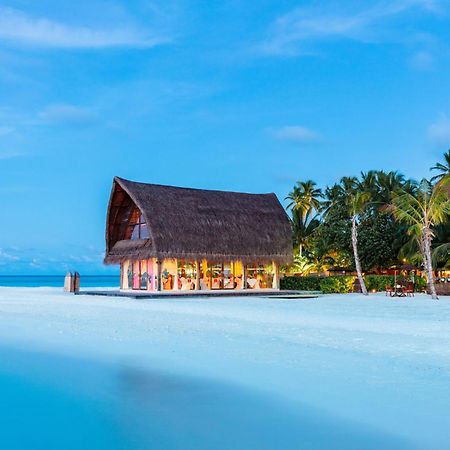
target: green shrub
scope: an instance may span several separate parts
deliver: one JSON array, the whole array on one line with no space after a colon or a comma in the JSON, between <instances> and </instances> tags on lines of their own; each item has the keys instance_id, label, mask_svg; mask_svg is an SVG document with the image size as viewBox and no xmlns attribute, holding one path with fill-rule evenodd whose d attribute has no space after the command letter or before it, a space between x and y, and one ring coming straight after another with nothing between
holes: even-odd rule
<instances>
[{"instance_id":1,"label":"green shrub","mask_svg":"<svg viewBox=\"0 0 450 450\"><path fill-rule=\"evenodd\" d=\"M307 276L300 277L298 276L289 276L280 280L281 289L290 290L317 291L321 291L324 293L349 293L353 292L354 284L356 280L356 276L333 276L329 277ZM366 275L365 280L368 291L376 290L378 292L384 292L387 285L394 286L395 277L392 275ZM416 286L416 292L420 292L425 290L427 285L426 279L418 276L415 278ZM400 275L396 278L400 282Z\"/></svg>"},{"instance_id":2,"label":"green shrub","mask_svg":"<svg viewBox=\"0 0 450 450\"><path fill-rule=\"evenodd\" d=\"M415 279L415 291L418 292L422 292L426 290L427 286L427 280L423 277L416 276Z\"/></svg>"},{"instance_id":3,"label":"green shrub","mask_svg":"<svg viewBox=\"0 0 450 450\"><path fill-rule=\"evenodd\" d=\"M329 293L349 293L353 292L353 288L356 278L355 276L334 276L332 277L326 277L321 279L320 286L320 290L324 293L328 294Z\"/></svg>"},{"instance_id":4,"label":"green shrub","mask_svg":"<svg viewBox=\"0 0 450 450\"><path fill-rule=\"evenodd\" d=\"M281 289L292 290L317 291L321 291L320 284L321 278L316 276L306 276L302 277L296 276L288 276L290 277L285 277L280 280L280 285Z\"/></svg>"},{"instance_id":5,"label":"green shrub","mask_svg":"<svg viewBox=\"0 0 450 450\"><path fill-rule=\"evenodd\" d=\"M367 275L364 277L366 285L368 291L374 290L378 292L382 292L385 291L387 285L394 286L395 277L392 275Z\"/></svg>"},{"instance_id":6,"label":"green shrub","mask_svg":"<svg viewBox=\"0 0 450 450\"><path fill-rule=\"evenodd\" d=\"M381 292L385 291L387 284L393 287L395 283L395 279L394 275L366 275L365 278L366 286L369 291L376 290L377 292ZM420 292L425 290L427 283L425 279L416 275L415 280L415 288L416 292ZM409 281L409 277L398 275L397 278L397 283L401 284L405 284Z\"/></svg>"}]
</instances>

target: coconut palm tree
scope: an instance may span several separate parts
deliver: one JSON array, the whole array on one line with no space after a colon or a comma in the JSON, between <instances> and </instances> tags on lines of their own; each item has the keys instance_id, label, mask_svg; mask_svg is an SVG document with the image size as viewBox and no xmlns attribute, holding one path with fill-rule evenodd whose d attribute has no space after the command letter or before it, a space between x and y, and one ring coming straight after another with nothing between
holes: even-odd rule
<instances>
[{"instance_id":1,"label":"coconut palm tree","mask_svg":"<svg viewBox=\"0 0 450 450\"><path fill-rule=\"evenodd\" d=\"M312 234L319 224L318 213L321 208L321 199L323 196L321 189L316 187L316 183L310 180L303 182L298 182L285 199L290 201L287 208L292 210L291 225L292 225L294 245L298 248L299 256L302 257L303 249Z\"/></svg>"},{"instance_id":2,"label":"coconut palm tree","mask_svg":"<svg viewBox=\"0 0 450 450\"><path fill-rule=\"evenodd\" d=\"M440 182L433 186L431 182L425 179L420 183L416 196L410 193L405 191L393 194L393 199L391 207L395 218L399 221L409 225L408 233L416 237L418 244L423 256L424 266L427 272L428 286L431 293L432 299L438 299L433 278L433 271L431 247L434 235L433 228L448 221L450 213L450 202L446 188L450 182L449 176L445 176Z\"/></svg>"},{"instance_id":3,"label":"coconut palm tree","mask_svg":"<svg viewBox=\"0 0 450 450\"><path fill-rule=\"evenodd\" d=\"M434 170L440 172L440 173L436 175L431 178L431 182L435 182L440 180L444 178L446 175L450 174L450 150L448 150L444 155L444 163L438 163L429 170L433 171Z\"/></svg>"},{"instance_id":4,"label":"coconut palm tree","mask_svg":"<svg viewBox=\"0 0 450 450\"><path fill-rule=\"evenodd\" d=\"M292 212L291 223L293 234L294 247L298 248L298 253L300 257L302 257L304 248L307 247L309 241L314 232L320 224L320 221L317 214L313 215L312 209L309 210L304 214L293 208Z\"/></svg>"},{"instance_id":5,"label":"coconut palm tree","mask_svg":"<svg viewBox=\"0 0 450 450\"><path fill-rule=\"evenodd\" d=\"M301 216L305 216L309 212L314 211L318 212L321 207L321 200L323 196L321 189L316 187L317 186L315 182L311 180L304 181L306 182L301 181L296 184L293 189L284 200L291 200L287 207L290 210L299 212Z\"/></svg>"},{"instance_id":6,"label":"coconut palm tree","mask_svg":"<svg viewBox=\"0 0 450 450\"><path fill-rule=\"evenodd\" d=\"M356 191L349 195L348 201L349 209L351 214L352 228L352 245L354 256L355 266L358 278L363 295L368 295L367 289L363 278L361 265L358 252L358 219L367 207L370 200L370 192Z\"/></svg>"},{"instance_id":7,"label":"coconut palm tree","mask_svg":"<svg viewBox=\"0 0 450 450\"><path fill-rule=\"evenodd\" d=\"M404 175L403 175L397 171L393 171L387 172L381 170L376 172L376 184L377 186L376 193L373 197L373 200L378 203L383 210L384 208L391 203L392 197L392 193L404 188L406 184L411 182L410 180L406 180Z\"/></svg>"},{"instance_id":8,"label":"coconut palm tree","mask_svg":"<svg viewBox=\"0 0 450 450\"><path fill-rule=\"evenodd\" d=\"M358 252L358 227L361 217L368 207L371 197L370 193L366 191L359 181L354 177L343 177L340 182L339 187L332 188L333 199L327 211L332 211L333 206L345 208L349 215L351 222L351 236L354 261L358 279L363 295L368 295L367 289L363 278L362 269Z\"/></svg>"}]
</instances>

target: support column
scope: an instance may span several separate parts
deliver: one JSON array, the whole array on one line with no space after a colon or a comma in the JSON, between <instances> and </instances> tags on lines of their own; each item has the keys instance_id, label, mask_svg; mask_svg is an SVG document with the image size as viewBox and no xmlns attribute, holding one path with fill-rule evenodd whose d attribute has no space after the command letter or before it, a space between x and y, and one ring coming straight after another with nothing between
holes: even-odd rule
<instances>
[{"instance_id":1,"label":"support column","mask_svg":"<svg viewBox=\"0 0 450 450\"><path fill-rule=\"evenodd\" d=\"M199 261L195 261L196 273L195 286L195 290L200 290L200 266Z\"/></svg>"},{"instance_id":2,"label":"support column","mask_svg":"<svg viewBox=\"0 0 450 450\"><path fill-rule=\"evenodd\" d=\"M242 263L243 269L242 281L242 285L241 289L247 289L247 268L245 263Z\"/></svg>"},{"instance_id":3,"label":"support column","mask_svg":"<svg viewBox=\"0 0 450 450\"><path fill-rule=\"evenodd\" d=\"M179 290L178 283L178 261L179 260L175 259L175 267L176 269L174 279L174 283L173 290Z\"/></svg>"},{"instance_id":4,"label":"support column","mask_svg":"<svg viewBox=\"0 0 450 450\"><path fill-rule=\"evenodd\" d=\"M148 259L147 262L147 290L149 291L153 291L154 289L154 266L153 259Z\"/></svg>"},{"instance_id":5,"label":"support column","mask_svg":"<svg viewBox=\"0 0 450 450\"><path fill-rule=\"evenodd\" d=\"M162 262L159 260L156 261L156 267L157 271L156 272L156 277L157 291L162 291L162 277L161 279L162 273L161 268Z\"/></svg>"},{"instance_id":6,"label":"support column","mask_svg":"<svg viewBox=\"0 0 450 450\"><path fill-rule=\"evenodd\" d=\"M273 281L272 288L275 289L279 290L280 288L280 283L279 270L278 263L277 265L274 261L272 264L273 270Z\"/></svg>"},{"instance_id":7,"label":"support column","mask_svg":"<svg viewBox=\"0 0 450 450\"><path fill-rule=\"evenodd\" d=\"M120 289L125 290L129 289L128 280L128 272L129 264L130 264L128 260L127 260L121 263L121 272Z\"/></svg>"}]
</instances>

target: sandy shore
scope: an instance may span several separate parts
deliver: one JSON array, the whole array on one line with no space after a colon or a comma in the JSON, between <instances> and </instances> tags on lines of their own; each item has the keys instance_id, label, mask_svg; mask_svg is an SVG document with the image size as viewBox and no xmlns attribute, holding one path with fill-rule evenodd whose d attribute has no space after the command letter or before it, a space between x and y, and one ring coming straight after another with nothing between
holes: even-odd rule
<instances>
[{"instance_id":1,"label":"sandy shore","mask_svg":"<svg viewBox=\"0 0 450 450\"><path fill-rule=\"evenodd\" d=\"M302 440L297 429L303 430L303 442L310 442L308 448L359 448L363 439L366 448L447 448L450 435L450 346L450 299L433 302L424 296L408 299L390 299L380 295L372 295L368 299L358 295L328 296L319 299L295 300L247 298L214 299L135 300L65 295L53 288L0 288L0 345L11 355L21 355L22 351L92 362L108 367L125 368L133 373L153 373L178 380L189 378L197 386L217 386L209 392L219 392L227 386L238 410L247 404L254 405L253 412L273 403L273 411L289 411L290 416L278 424L291 424L281 433ZM18 356L13 370L0 362L0 372L18 373L25 365ZM228 410L222 408L219 422L233 421ZM274 417L269 415L257 423L274 423ZM332 434L340 430L347 430L346 439ZM172 410L179 410L179 399L175 399ZM193 400L180 408L188 411ZM302 428L298 423L307 423L307 418L313 422ZM196 409L190 416L202 414ZM322 436L327 429L328 441ZM173 445L165 448L183 448ZM244 398L257 398L253 402Z\"/></svg>"}]
</instances>

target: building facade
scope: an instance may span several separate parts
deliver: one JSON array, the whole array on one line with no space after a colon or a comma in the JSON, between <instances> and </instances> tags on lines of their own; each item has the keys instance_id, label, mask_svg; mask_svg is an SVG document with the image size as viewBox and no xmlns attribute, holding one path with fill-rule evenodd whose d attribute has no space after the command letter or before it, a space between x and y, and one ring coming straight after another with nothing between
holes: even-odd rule
<instances>
[{"instance_id":1,"label":"building facade","mask_svg":"<svg viewBox=\"0 0 450 450\"><path fill-rule=\"evenodd\" d=\"M184 188L134 182L115 177L107 213L105 264L121 264L121 289L150 291L260 289L279 289L279 265L291 263L292 257L292 240L289 219L275 194L253 194Z\"/></svg>"}]
</instances>

